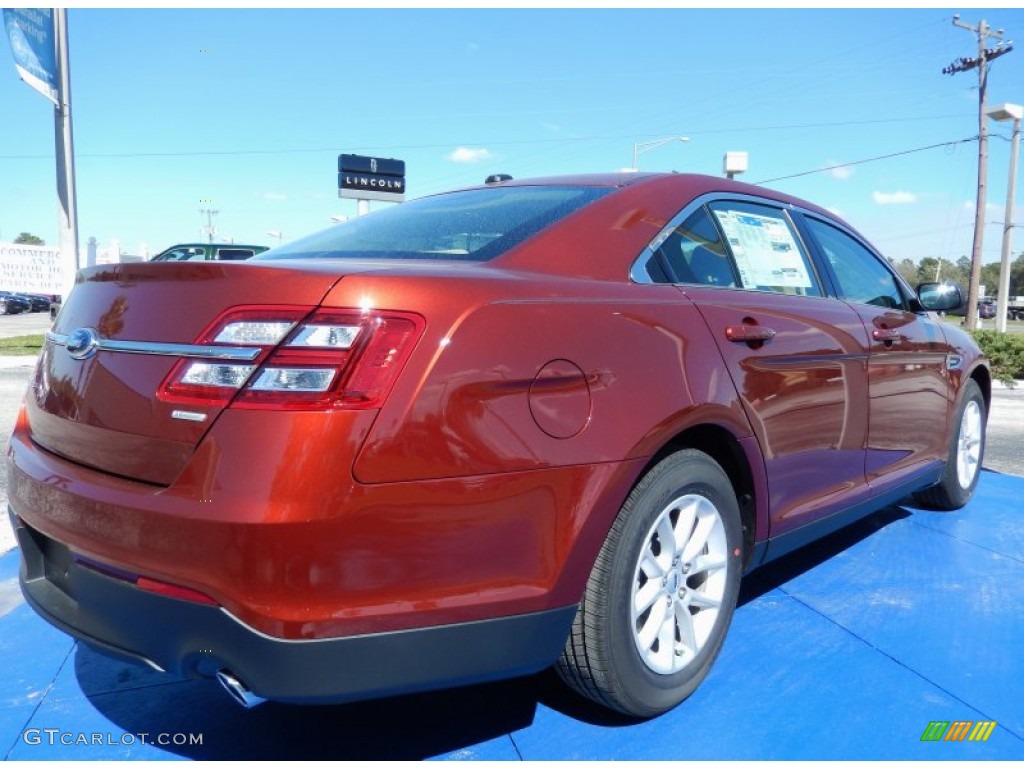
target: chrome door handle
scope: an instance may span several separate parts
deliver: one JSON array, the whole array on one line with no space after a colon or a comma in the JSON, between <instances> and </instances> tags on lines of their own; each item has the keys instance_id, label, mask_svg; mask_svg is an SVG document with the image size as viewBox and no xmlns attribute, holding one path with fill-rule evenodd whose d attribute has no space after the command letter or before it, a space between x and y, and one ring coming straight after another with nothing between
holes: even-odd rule
<instances>
[{"instance_id":1,"label":"chrome door handle","mask_svg":"<svg viewBox=\"0 0 1024 768\"><path fill-rule=\"evenodd\" d=\"M725 331L725 335L729 341L742 343L770 341L777 334L772 328L756 325L745 325L726 326Z\"/></svg>"},{"instance_id":2,"label":"chrome door handle","mask_svg":"<svg viewBox=\"0 0 1024 768\"><path fill-rule=\"evenodd\" d=\"M892 329L886 329L876 329L872 331L872 336L875 341L880 341L888 345L901 340L901 336L898 330Z\"/></svg>"}]
</instances>

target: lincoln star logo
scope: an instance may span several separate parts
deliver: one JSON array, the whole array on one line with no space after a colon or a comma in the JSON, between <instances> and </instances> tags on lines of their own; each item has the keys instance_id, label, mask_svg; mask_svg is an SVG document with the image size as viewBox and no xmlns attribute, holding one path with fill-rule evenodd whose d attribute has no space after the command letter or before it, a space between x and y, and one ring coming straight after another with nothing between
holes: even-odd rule
<instances>
[{"instance_id":1,"label":"lincoln star logo","mask_svg":"<svg viewBox=\"0 0 1024 768\"><path fill-rule=\"evenodd\" d=\"M83 360L93 355L99 346L100 341L98 333L94 330L89 328L80 328L69 334L66 344L66 348L71 357L78 360Z\"/></svg>"},{"instance_id":2,"label":"lincoln star logo","mask_svg":"<svg viewBox=\"0 0 1024 768\"><path fill-rule=\"evenodd\" d=\"M371 158L370 163L371 173L377 173L377 161L375 158Z\"/></svg>"}]
</instances>

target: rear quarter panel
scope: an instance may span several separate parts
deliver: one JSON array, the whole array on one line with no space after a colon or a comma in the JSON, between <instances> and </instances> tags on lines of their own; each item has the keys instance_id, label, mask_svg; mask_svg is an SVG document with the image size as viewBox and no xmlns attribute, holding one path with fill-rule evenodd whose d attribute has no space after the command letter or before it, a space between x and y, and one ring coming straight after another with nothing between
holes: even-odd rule
<instances>
[{"instance_id":1,"label":"rear quarter panel","mask_svg":"<svg viewBox=\"0 0 1024 768\"><path fill-rule=\"evenodd\" d=\"M357 480L369 484L532 470L553 467L621 461L651 455L689 422L716 423L742 438L751 430L718 353L693 305L670 286L641 286L549 280L540 283L527 279L446 282L414 287L401 281L381 286L380 281L350 277L340 284L330 299L345 303L358 296L385 296L392 307L425 306L428 327L405 371L379 415L354 467Z\"/></svg>"}]
</instances>

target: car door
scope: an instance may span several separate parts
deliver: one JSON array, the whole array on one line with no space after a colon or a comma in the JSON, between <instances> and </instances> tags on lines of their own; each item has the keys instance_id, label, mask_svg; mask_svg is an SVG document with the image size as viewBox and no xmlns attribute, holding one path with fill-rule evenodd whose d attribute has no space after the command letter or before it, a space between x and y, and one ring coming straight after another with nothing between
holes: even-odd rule
<instances>
[{"instance_id":1,"label":"car door","mask_svg":"<svg viewBox=\"0 0 1024 768\"><path fill-rule=\"evenodd\" d=\"M770 533L772 538L829 515L867 496L864 472L867 398L866 365L867 339L859 316L847 303L828 297L795 228L781 207L732 199L712 201L684 213L664 231L648 272L651 279L673 281L698 307L724 360L760 446L768 482Z\"/></svg>"},{"instance_id":2,"label":"car door","mask_svg":"<svg viewBox=\"0 0 1024 768\"><path fill-rule=\"evenodd\" d=\"M871 341L868 362L868 388L869 396L866 474L868 482L877 492L944 459L948 450L947 429L921 429L922 424L936 423L936 414L943 414L947 422L952 406L947 363L950 350L938 319L918 307L911 293L880 256L853 233L814 215L804 214L802 221L840 296L856 311Z\"/></svg>"}]
</instances>

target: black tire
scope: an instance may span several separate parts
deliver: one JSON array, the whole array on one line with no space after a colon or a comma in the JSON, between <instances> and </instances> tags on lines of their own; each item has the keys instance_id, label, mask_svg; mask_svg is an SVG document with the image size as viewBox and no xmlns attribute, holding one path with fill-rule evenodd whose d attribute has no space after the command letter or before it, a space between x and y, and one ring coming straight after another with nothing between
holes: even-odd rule
<instances>
[{"instance_id":1,"label":"black tire","mask_svg":"<svg viewBox=\"0 0 1024 768\"><path fill-rule=\"evenodd\" d=\"M564 651L555 668L562 680L581 695L630 717L645 718L664 713L689 696L707 675L721 647L735 608L744 560L739 506L729 479L719 465L699 450L682 450L663 459L641 479L622 506L598 556ZM664 576L649 576L647 571L659 572ZM657 637L650 643L652 626ZM634 596L642 608L634 609ZM671 634L671 643L661 644ZM661 548L663 538L670 546Z\"/></svg>"},{"instance_id":2,"label":"black tire","mask_svg":"<svg viewBox=\"0 0 1024 768\"><path fill-rule=\"evenodd\" d=\"M968 503L975 492L983 464L987 418L986 404L979 386L972 378L964 384L954 418L946 463L940 483L916 493L915 498L924 505L934 510L949 511L959 509Z\"/></svg>"}]
</instances>

